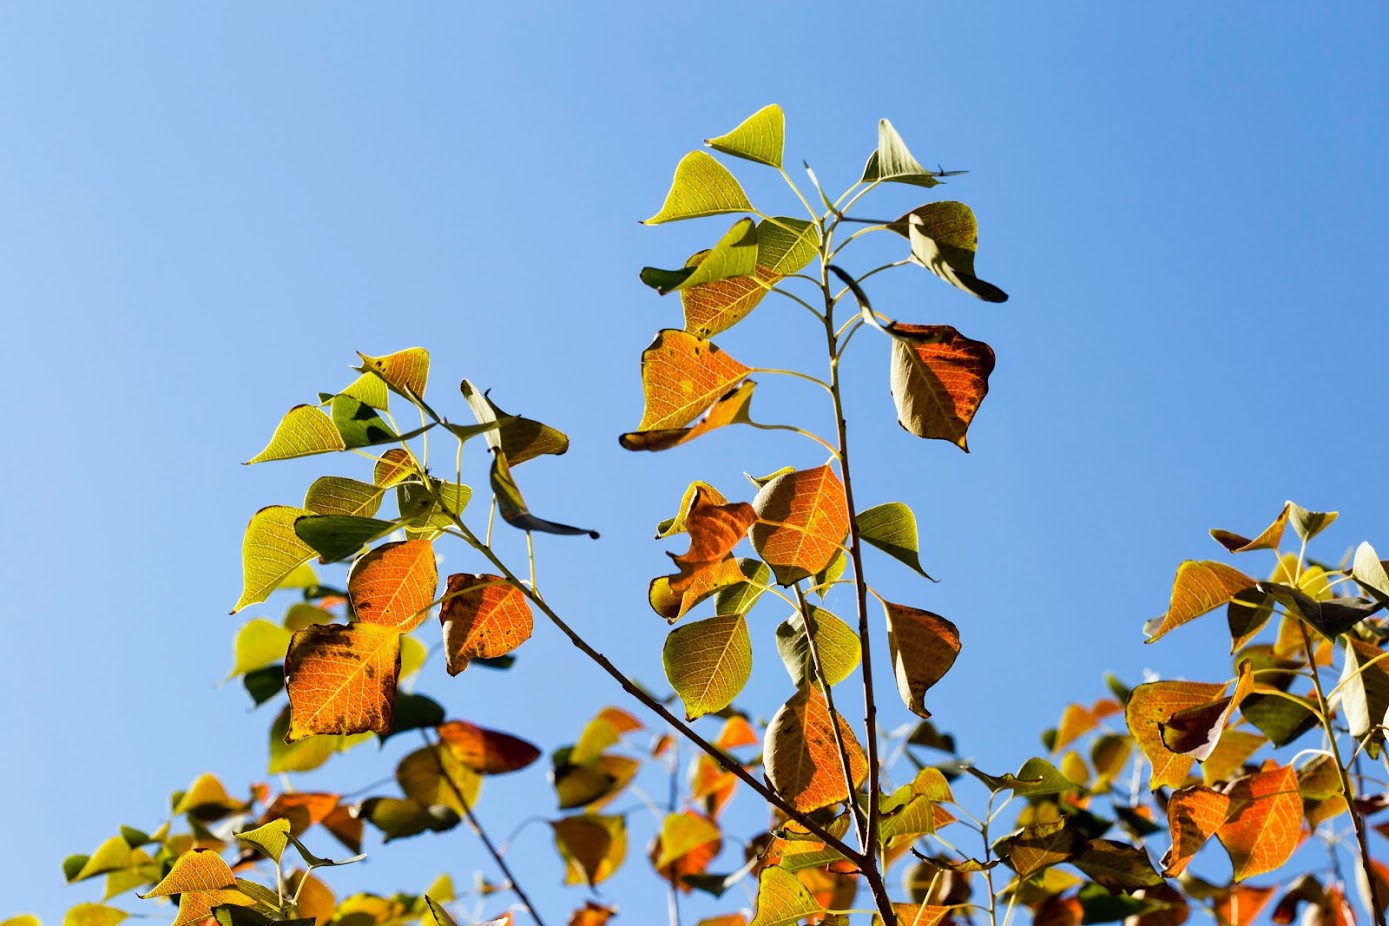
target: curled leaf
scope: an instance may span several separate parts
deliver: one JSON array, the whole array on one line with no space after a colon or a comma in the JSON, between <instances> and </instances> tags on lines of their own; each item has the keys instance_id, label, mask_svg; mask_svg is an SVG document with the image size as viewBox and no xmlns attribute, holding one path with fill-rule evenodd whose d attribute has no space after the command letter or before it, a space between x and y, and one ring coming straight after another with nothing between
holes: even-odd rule
<instances>
[{"instance_id":1,"label":"curled leaf","mask_svg":"<svg viewBox=\"0 0 1389 926\"><path fill-rule=\"evenodd\" d=\"M446 594L440 612L448 671L452 676L463 672L473 658L495 658L510 653L531 637L533 629L533 615L523 592L501 576L459 573L449 576Z\"/></svg>"},{"instance_id":2,"label":"curled leaf","mask_svg":"<svg viewBox=\"0 0 1389 926\"><path fill-rule=\"evenodd\" d=\"M949 671L960 651L958 628L950 621L934 613L898 604L884 602L887 623L889 646L900 696L907 707L915 714L925 720L931 716L924 704L925 693Z\"/></svg>"},{"instance_id":3,"label":"curled leaf","mask_svg":"<svg viewBox=\"0 0 1389 926\"><path fill-rule=\"evenodd\" d=\"M995 354L987 344L969 339L949 325L918 325L892 322L885 330L893 337L890 387L897 411L899 424L910 433L921 438L947 440L968 452L966 433L979 406L988 392L988 378L995 367Z\"/></svg>"}]
</instances>

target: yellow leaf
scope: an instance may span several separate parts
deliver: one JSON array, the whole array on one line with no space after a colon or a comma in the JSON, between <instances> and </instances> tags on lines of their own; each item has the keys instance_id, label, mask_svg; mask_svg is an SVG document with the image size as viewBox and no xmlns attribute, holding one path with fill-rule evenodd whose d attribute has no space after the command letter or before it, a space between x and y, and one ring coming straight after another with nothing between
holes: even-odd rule
<instances>
[{"instance_id":1,"label":"yellow leaf","mask_svg":"<svg viewBox=\"0 0 1389 926\"><path fill-rule=\"evenodd\" d=\"M117 926L130 916L124 911L97 903L83 903L76 905L67 911L63 921L63 926ZM6 926L15 921L23 921L25 917L16 917L15 920L6 921ZM27 917L37 926L38 921L36 917Z\"/></svg>"},{"instance_id":2,"label":"yellow leaf","mask_svg":"<svg viewBox=\"0 0 1389 926\"><path fill-rule=\"evenodd\" d=\"M1126 705L1126 720L1130 731L1139 747L1152 765L1152 773L1149 784L1152 791L1162 787L1181 787L1195 760L1189 756L1172 753L1162 743L1161 725L1178 711L1208 703L1221 696L1226 689L1226 685L1178 681L1158 681L1139 685L1134 689Z\"/></svg>"},{"instance_id":3,"label":"yellow leaf","mask_svg":"<svg viewBox=\"0 0 1389 926\"><path fill-rule=\"evenodd\" d=\"M622 817L582 814L551 822L557 849L566 865L565 884L586 884L591 887L606 879L619 867L625 856L626 846L625 824Z\"/></svg>"},{"instance_id":4,"label":"yellow leaf","mask_svg":"<svg viewBox=\"0 0 1389 926\"><path fill-rule=\"evenodd\" d=\"M246 465L268 461L287 459L328 452L340 451L346 448L343 439L327 414L315 406L301 405L294 407L282 418L269 443L259 454L247 461Z\"/></svg>"},{"instance_id":5,"label":"yellow leaf","mask_svg":"<svg viewBox=\"0 0 1389 926\"><path fill-rule=\"evenodd\" d=\"M1262 549L1277 549L1281 542L1289 514L1291 503L1287 501L1275 520L1252 540L1229 531L1214 529L1210 530L1211 536L1229 551L1236 553Z\"/></svg>"},{"instance_id":6,"label":"yellow leaf","mask_svg":"<svg viewBox=\"0 0 1389 926\"><path fill-rule=\"evenodd\" d=\"M351 625L314 625L294 633L285 665L286 681L291 710L287 743L315 734L355 734L369 731L384 735L390 731L396 684L400 666L400 637L395 631L370 624L359 623Z\"/></svg>"},{"instance_id":7,"label":"yellow leaf","mask_svg":"<svg viewBox=\"0 0 1389 926\"><path fill-rule=\"evenodd\" d=\"M695 151L689 153L678 163L670 190L660 211L643 222L648 225L683 219L730 213L753 211L751 204L734 176L715 159L704 152Z\"/></svg>"},{"instance_id":8,"label":"yellow leaf","mask_svg":"<svg viewBox=\"0 0 1389 926\"><path fill-rule=\"evenodd\" d=\"M671 631L663 648L663 662L668 680L685 705L686 719L690 720L726 708L744 687L750 675L752 662L751 644L745 620L741 614L718 616L686 625Z\"/></svg>"},{"instance_id":9,"label":"yellow leaf","mask_svg":"<svg viewBox=\"0 0 1389 926\"><path fill-rule=\"evenodd\" d=\"M705 144L718 151L775 167L781 168L785 118L781 107L776 104L770 104L757 111L728 133L705 140Z\"/></svg>"},{"instance_id":10,"label":"yellow leaf","mask_svg":"<svg viewBox=\"0 0 1389 926\"><path fill-rule=\"evenodd\" d=\"M234 642L234 665L228 677L236 677L251 671L280 662L284 659L290 640L290 633L286 629L267 620L258 618L250 621L239 630Z\"/></svg>"},{"instance_id":11,"label":"yellow leaf","mask_svg":"<svg viewBox=\"0 0 1389 926\"><path fill-rule=\"evenodd\" d=\"M425 747L409 754L397 765L396 778L406 796L424 806L442 805L449 808L461 817L476 804L480 791L482 780L478 774L468 767L448 748Z\"/></svg>"},{"instance_id":12,"label":"yellow leaf","mask_svg":"<svg viewBox=\"0 0 1389 926\"><path fill-rule=\"evenodd\" d=\"M762 870L759 880L754 916L749 926L792 926L805 918L822 916L824 910L807 889L794 875L780 867L770 866Z\"/></svg>"},{"instance_id":13,"label":"yellow leaf","mask_svg":"<svg viewBox=\"0 0 1389 926\"><path fill-rule=\"evenodd\" d=\"M1239 593L1256 585L1256 581L1233 568L1215 561L1186 561L1179 567L1175 579L1168 611L1156 621L1147 642L1154 642L1176 627L1228 603Z\"/></svg>"},{"instance_id":14,"label":"yellow leaf","mask_svg":"<svg viewBox=\"0 0 1389 926\"><path fill-rule=\"evenodd\" d=\"M285 506L270 506L257 511L248 524L242 544L243 591L232 611L234 613L251 604L261 602L300 566L316 555L315 550L298 538L293 526L297 519L311 514L308 510Z\"/></svg>"},{"instance_id":15,"label":"yellow leaf","mask_svg":"<svg viewBox=\"0 0 1389 926\"><path fill-rule=\"evenodd\" d=\"M424 397L429 369L429 354L425 349L416 347L379 357L372 357L359 353L362 363L361 371L374 373L386 382L388 387L412 402Z\"/></svg>"}]
</instances>

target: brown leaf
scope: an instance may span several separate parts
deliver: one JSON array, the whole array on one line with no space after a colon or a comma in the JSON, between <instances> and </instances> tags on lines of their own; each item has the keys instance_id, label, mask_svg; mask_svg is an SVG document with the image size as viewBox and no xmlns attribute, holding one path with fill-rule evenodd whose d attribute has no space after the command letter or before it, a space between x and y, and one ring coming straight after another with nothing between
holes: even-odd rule
<instances>
[{"instance_id":1,"label":"brown leaf","mask_svg":"<svg viewBox=\"0 0 1389 926\"><path fill-rule=\"evenodd\" d=\"M1244 552L1261 549L1277 549L1281 542L1288 518L1291 503L1286 503L1277 518L1256 537L1252 539L1227 531L1216 529L1210 531L1211 536L1229 551L1233 553Z\"/></svg>"},{"instance_id":2,"label":"brown leaf","mask_svg":"<svg viewBox=\"0 0 1389 926\"><path fill-rule=\"evenodd\" d=\"M1194 855L1226 821L1231 811L1231 800L1227 795L1199 785L1181 789L1173 793L1168 803L1167 814L1172 845L1162 860L1164 877L1176 877L1183 873Z\"/></svg>"},{"instance_id":3,"label":"brown leaf","mask_svg":"<svg viewBox=\"0 0 1389 926\"><path fill-rule=\"evenodd\" d=\"M704 572L721 568L725 573L730 552L742 539L757 519L753 506L743 502L728 504L716 504L709 500L707 493L701 488L696 490L685 518L685 528L690 538L690 549L681 555L670 554L681 571L668 579L671 592L682 595L694 587Z\"/></svg>"},{"instance_id":4,"label":"brown leaf","mask_svg":"<svg viewBox=\"0 0 1389 926\"><path fill-rule=\"evenodd\" d=\"M360 621L393 628L402 633L409 633L424 620L437 592L438 580L435 556L432 544L429 540L418 539L384 544L373 549L354 563L349 575L348 588L354 611Z\"/></svg>"},{"instance_id":5,"label":"brown leaf","mask_svg":"<svg viewBox=\"0 0 1389 926\"><path fill-rule=\"evenodd\" d=\"M331 890L318 878L311 873L296 868L287 878L287 885L291 896L298 896L297 911L301 917L312 918L317 926L326 926L336 909L336 900Z\"/></svg>"},{"instance_id":6,"label":"brown leaf","mask_svg":"<svg viewBox=\"0 0 1389 926\"><path fill-rule=\"evenodd\" d=\"M689 428L673 428L630 432L619 436L619 443L625 449L633 451L661 451L686 443L712 430L736 423L748 423L750 402L756 383L750 379L743 382L719 398L701 420Z\"/></svg>"},{"instance_id":7,"label":"brown leaf","mask_svg":"<svg viewBox=\"0 0 1389 926\"><path fill-rule=\"evenodd\" d=\"M1302 840L1302 807L1295 770L1291 767L1276 767L1236 780L1226 793L1238 807L1227 821L1217 830L1216 835L1230 855L1236 881L1277 869L1290 857Z\"/></svg>"},{"instance_id":8,"label":"brown leaf","mask_svg":"<svg viewBox=\"0 0 1389 926\"><path fill-rule=\"evenodd\" d=\"M1135 889L1151 887L1163 883L1162 876L1157 873L1147 855L1143 850L1129 844L1106 839L1091 839L1088 845L1070 862L1094 881L1112 892L1132 893Z\"/></svg>"},{"instance_id":9,"label":"brown leaf","mask_svg":"<svg viewBox=\"0 0 1389 926\"><path fill-rule=\"evenodd\" d=\"M913 713L924 719L932 716L924 705L925 692L933 686L949 671L960 651L961 646L957 627L950 621L931 612L884 601L890 652L900 696Z\"/></svg>"},{"instance_id":10,"label":"brown leaf","mask_svg":"<svg viewBox=\"0 0 1389 926\"><path fill-rule=\"evenodd\" d=\"M290 725L284 741L291 742L313 734L389 733L400 662L400 636L396 631L371 624L358 623L350 625L313 625L293 634L285 665L286 682L291 708Z\"/></svg>"},{"instance_id":11,"label":"brown leaf","mask_svg":"<svg viewBox=\"0 0 1389 926\"><path fill-rule=\"evenodd\" d=\"M609 920L618 913L618 908L614 906L607 906L591 901L587 901L584 906L574 911L567 922L567 926L606 926Z\"/></svg>"},{"instance_id":12,"label":"brown leaf","mask_svg":"<svg viewBox=\"0 0 1389 926\"><path fill-rule=\"evenodd\" d=\"M1212 754L1232 713L1252 690L1254 683L1251 659L1240 660L1234 691L1231 696L1219 698L1207 703L1178 711L1159 725L1163 745L1172 752L1187 755L1202 762Z\"/></svg>"},{"instance_id":13,"label":"brown leaf","mask_svg":"<svg viewBox=\"0 0 1389 926\"><path fill-rule=\"evenodd\" d=\"M1186 561L1180 565L1175 578L1168 611L1153 623L1147 643L1154 642L1176 627L1228 603L1241 592L1254 587L1257 581L1222 563L1211 561Z\"/></svg>"},{"instance_id":14,"label":"brown leaf","mask_svg":"<svg viewBox=\"0 0 1389 926\"><path fill-rule=\"evenodd\" d=\"M806 685L780 708L769 723L764 749L766 773L774 789L798 811L809 812L847 799L849 794L829 710L824 698L814 686ZM850 726L837 714L835 720L846 747L855 788L862 783L867 774L866 758Z\"/></svg>"},{"instance_id":15,"label":"brown leaf","mask_svg":"<svg viewBox=\"0 0 1389 926\"><path fill-rule=\"evenodd\" d=\"M1068 820L1064 817L1055 821L1040 823L1022 827L998 842L995 848L1004 861L1017 872L1019 878L1025 879L1049 867L1069 861L1084 848L1085 840L1078 830L1068 825Z\"/></svg>"},{"instance_id":16,"label":"brown leaf","mask_svg":"<svg viewBox=\"0 0 1389 926\"><path fill-rule=\"evenodd\" d=\"M894 322L885 329L893 336L891 371L891 391L897 410L899 424L910 433L922 438L947 440L968 452L966 433L977 410L988 390L988 378L995 365L995 354L987 344L969 339L949 325L918 325Z\"/></svg>"},{"instance_id":17,"label":"brown leaf","mask_svg":"<svg viewBox=\"0 0 1389 926\"><path fill-rule=\"evenodd\" d=\"M1162 786L1181 787L1195 760L1190 757L1171 753L1162 742L1161 725L1178 711L1208 703L1224 694L1225 685L1179 681L1158 681L1136 686L1126 706L1126 719L1130 732L1152 766L1150 786L1153 791Z\"/></svg>"},{"instance_id":18,"label":"brown leaf","mask_svg":"<svg viewBox=\"0 0 1389 926\"><path fill-rule=\"evenodd\" d=\"M641 361L645 411L637 430L641 432L685 427L696 419L717 400L740 382L752 370L731 357L711 342L677 330L667 329L660 331L650 346L643 352Z\"/></svg>"},{"instance_id":19,"label":"brown leaf","mask_svg":"<svg viewBox=\"0 0 1389 926\"><path fill-rule=\"evenodd\" d=\"M498 575L458 573L448 577L446 597L440 610L447 670L451 676L463 672L473 658L495 658L512 652L531 637L533 629L533 615L523 592Z\"/></svg>"},{"instance_id":20,"label":"brown leaf","mask_svg":"<svg viewBox=\"0 0 1389 926\"><path fill-rule=\"evenodd\" d=\"M480 774L492 775L512 772L530 766L540 755L540 750L531 743L509 734L480 727L465 721L454 720L435 728L439 738L462 764Z\"/></svg>"},{"instance_id":21,"label":"brown leaf","mask_svg":"<svg viewBox=\"0 0 1389 926\"><path fill-rule=\"evenodd\" d=\"M752 526L751 537L754 548L773 570L778 583L785 586L822 571L836 556L849 529L849 516L843 485L831 466L826 465L810 469L793 471L774 477L762 487L753 502L758 522Z\"/></svg>"},{"instance_id":22,"label":"brown leaf","mask_svg":"<svg viewBox=\"0 0 1389 926\"><path fill-rule=\"evenodd\" d=\"M583 814L550 822L557 848L566 864L565 884L586 884L591 887L609 877L623 861L626 849L626 831L622 816L606 816Z\"/></svg>"}]
</instances>

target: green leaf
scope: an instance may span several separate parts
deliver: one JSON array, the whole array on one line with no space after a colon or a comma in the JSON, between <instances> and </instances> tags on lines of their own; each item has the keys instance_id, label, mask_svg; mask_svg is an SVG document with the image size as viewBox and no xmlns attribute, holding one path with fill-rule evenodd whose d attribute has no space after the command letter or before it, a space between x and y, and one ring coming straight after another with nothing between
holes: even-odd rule
<instances>
[{"instance_id":1,"label":"green leaf","mask_svg":"<svg viewBox=\"0 0 1389 926\"><path fill-rule=\"evenodd\" d=\"M738 558L739 569L749 581L721 589L716 593L715 608L717 614L746 614L763 594L771 579L771 570L766 564L756 558Z\"/></svg>"},{"instance_id":2,"label":"green leaf","mask_svg":"<svg viewBox=\"0 0 1389 926\"><path fill-rule=\"evenodd\" d=\"M69 883L76 881L78 876L86 865L90 859L90 855L79 854L75 854L66 857L62 863L62 868L65 880Z\"/></svg>"},{"instance_id":3,"label":"green leaf","mask_svg":"<svg viewBox=\"0 0 1389 926\"><path fill-rule=\"evenodd\" d=\"M1284 607L1289 614L1302 620L1328 640L1333 641L1340 635L1381 608L1382 604L1355 598L1335 598L1319 601L1290 586L1276 583L1262 582L1257 585L1257 590L1271 597Z\"/></svg>"},{"instance_id":4,"label":"green leaf","mask_svg":"<svg viewBox=\"0 0 1389 926\"><path fill-rule=\"evenodd\" d=\"M1336 520L1339 512L1317 512L1309 511L1288 500L1289 520L1296 534L1304 543L1314 537Z\"/></svg>"},{"instance_id":5,"label":"green leaf","mask_svg":"<svg viewBox=\"0 0 1389 926\"><path fill-rule=\"evenodd\" d=\"M915 159L888 119L881 119L878 128L878 146L867 162L861 179L862 183L883 182L901 182L928 188L939 185L939 173L927 170Z\"/></svg>"},{"instance_id":6,"label":"green leaf","mask_svg":"<svg viewBox=\"0 0 1389 926\"><path fill-rule=\"evenodd\" d=\"M818 226L806 220L780 216L760 220L757 226L757 265L765 268L780 276L796 273L805 267L819 253L820 235Z\"/></svg>"},{"instance_id":7,"label":"green leaf","mask_svg":"<svg viewBox=\"0 0 1389 926\"><path fill-rule=\"evenodd\" d=\"M831 685L837 684L849 676L861 663L861 644L857 634L845 622L829 611L810 606L810 624L821 666L827 682ZM777 649L793 683L798 686L811 682L818 682L806 635L806 620L798 610L777 627L775 632Z\"/></svg>"},{"instance_id":8,"label":"green leaf","mask_svg":"<svg viewBox=\"0 0 1389 926\"><path fill-rule=\"evenodd\" d=\"M331 401L331 419L339 433L346 450L401 440L398 436L371 406L351 396L337 395Z\"/></svg>"},{"instance_id":9,"label":"green leaf","mask_svg":"<svg viewBox=\"0 0 1389 926\"><path fill-rule=\"evenodd\" d=\"M121 836L113 836L103 842L86 860L84 864L69 881L79 881L112 871L129 867L131 863L131 845Z\"/></svg>"},{"instance_id":10,"label":"green leaf","mask_svg":"<svg viewBox=\"0 0 1389 926\"><path fill-rule=\"evenodd\" d=\"M685 268L675 271L668 271L655 268L644 268L640 275L642 281L658 291L661 295L735 277L750 277L756 274L758 258L758 230L752 219L744 218L736 222L713 247L692 257Z\"/></svg>"},{"instance_id":11,"label":"green leaf","mask_svg":"<svg viewBox=\"0 0 1389 926\"><path fill-rule=\"evenodd\" d=\"M242 680L245 688L257 707L275 696L285 688L283 666L282 662L245 673Z\"/></svg>"},{"instance_id":12,"label":"green leaf","mask_svg":"<svg viewBox=\"0 0 1389 926\"><path fill-rule=\"evenodd\" d=\"M403 483L397 486L397 502L402 524L409 534L429 534L454 526L456 517L461 516L471 498L472 491L469 486L458 483L446 482L430 477L432 490L417 482Z\"/></svg>"},{"instance_id":13,"label":"green leaf","mask_svg":"<svg viewBox=\"0 0 1389 926\"><path fill-rule=\"evenodd\" d=\"M375 519L337 515L307 515L297 519L294 523L295 534L319 554L324 562L333 562L348 559L360 551L364 546L396 529L398 525L394 522Z\"/></svg>"},{"instance_id":14,"label":"green leaf","mask_svg":"<svg viewBox=\"0 0 1389 926\"><path fill-rule=\"evenodd\" d=\"M825 911L798 878L783 868L768 865L760 875L756 901L755 914L749 926L793 926L804 918L821 916Z\"/></svg>"},{"instance_id":15,"label":"green leaf","mask_svg":"<svg viewBox=\"0 0 1389 926\"><path fill-rule=\"evenodd\" d=\"M254 847L278 863L287 845L291 826L290 819L281 817L248 831L233 834L237 839Z\"/></svg>"},{"instance_id":16,"label":"green leaf","mask_svg":"<svg viewBox=\"0 0 1389 926\"><path fill-rule=\"evenodd\" d=\"M966 766L966 771L982 782L994 793L1012 789L1018 796L1038 796L1083 790L1081 786L1065 776L1046 760L1038 757L1034 757L1025 761L1016 775L990 776L971 766Z\"/></svg>"},{"instance_id":17,"label":"green leaf","mask_svg":"<svg viewBox=\"0 0 1389 926\"><path fill-rule=\"evenodd\" d=\"M778 168L782 167L782 156L784 144L784 113L778 105L772 104L761 109L745 120L730 132L705 141L706 145L721 152Z\"/></svg>"},{"instance_id":18,"label":"green leaf","mask_svg":"<svg viewBox=\"0 0 1389 926\"><path fill-rule=\"evenodd\" d=\"M267 461L288 459L345 449L345 445L338 431L329 417L317 407L309 405L300 405L294 407L282 418L269 443L259 454L247 461L246 465Z\"/></svg>"},{"instance_id":19,"label":"green leaf","mask_svg":"<svg viewBox=\"0 0 1389 926\"><path fill-rule=\"evenodd\" d=\"M913 261L923 266L941 279L961 290L986 302L999 303L1007 301L1008 294L992 284L980 279L973 274L973 250L950 245L932 237L928 230L932 228L918 215L914 213L908 215L908 233Z\"/></svg>"},{"instance_id":20,"label":"green leaf","mask_svg":"<svg viewBox=\"0 0 1389 926\"><path fill-rule=\"evenodd\" d=\"M715 159L704 152L694 151L683 157L677 166L672 185L660 211L642 223L650 225L679 220L727 213L752 212L753 208L735 177Z\"/></svg>"},{"instance_id":21,"label":"green leaf","mask_svg":"<svg viewBox=\"0 0 1389 926\"><path fill-rule=\"evenodd\" d=\"M310 852L298 838L291 833L287 833L287 839L295 848L310 870L320 867L331 867L352 864L365 859L366 855L360 854L341 860L332 860L325 857L319 857Z\"/></svg>"},{"instance_id":22,"label":"green leaf","mask_svg":"<svg viewBox=\"0 0 1389 926\"><path fill-rule=\"evenodd\" d=\"M227 678L233 678L254 670L282 661L289 646L290 634L286 629L268 620L258 618L250 621L238 631L234 644L234 665Z\"/></svg>"},{"instance_id":23,"label":"green leaf","mask_svg":"<svg viewBox=\"0 0 1389 926\"><path fill-rule=\"evenodd\" d=\"M1160 904L1156 902L1123 894L1113 894L1099 883L1092 882L1082 886L1076 896L1082 910L1081 923L1085 925L1126 920L1131 917L1138 918L1144 913L1154 909ZM1134 922L1143 922L1140 918Z\"/></svg>"},{"instance_id":24,"label":"green leaf","mask_svg":"<svg viewBox=\"0 0 1389 926\"><path fill-rule=\"evenodd\" d=\"M373 517L379 510L385 487L368 484L344 477L325 476L317 479L312 483L306 495L303 507L313 514Z\"/></svg>"},{"instance_id":25,"label":"green leaf","mask_svg":"<svg viewBox=\"0 0 1389 926\"><path fill-rule=\"evenodd\" d=\"M520 530L543 532L562 535L575 535L586 534L593 539L600 538L597 531L569 526L539 518L531 514L512 475L504 453L496 451L492 463L490 481L497 500L498 509L505 521Z\"/></svg>"},{"instance_id":26,"label":"green leaf","mask_svg":"<svg viewBox=\"0 0 1389 926\"><path fill-rule=\"evenodd\" d=\"M670 632L663 649L663 662L668 680L685 705L686 718L690 720L727 707L744 687L751 673L751 644L745 620L740 614L718 616L679 627Z\"/></svg>"},{"instance_id":27,"label":"green leaf","mask_svg":"<svg viewBox=\"0 0 1389 926\"><path fill-rule=\"evenodd\" d=\"M1240 711L1243 717L1261 731L1275 748L1280 748L1292 742L1319 724L1312 701L1294 695L1282 694L1278 695L1251 693L1240 703Z\"/></svg>"},{"instance_id":28,"label":"green leaf","mask_svg":"<svg viewBox=\"0 0 1389 926\"><path fill-rule=\"evenodd\" d=\"M389 391L385 381L374 373L364 372L348 386L341 390L339 394L349 396L373 408L384 411L388 409L389 401ZM331 401L332 395L322 397L322 401Z\"/></svg>"},{"instance_id":29,"label":"green leaf","mask_svg":"<svg viewBox=\"0 0 1389 926\"><path fill-rule=\"evenodd\" d=\"M889 502L864 511L857 516L860 539L895 558L931 581L936 581L925 572L919 561L918 529L915 516L909 506L900 502Z\"/></svg>"},{"instance_id":30,"label":"green leaf","mask_svg":"<svg viewBox=\"0 0 1389 926\"><path fill-rule=\"evenodd\" d=\"M830 562L827 566L814 576L811 588L819 597L822 602L827 594L833 589L834 584L840 580L847 566L847 558L845 550L841 549Z\"/></svg>"},{"instance_id":31,"label":"green leaf","mask_svg":"<svg viewBox=\"0 0 1389 926\"><path fill-rule=\"evenodd\" d=\"M263 602L276 587L298 567L314 556L313 548L298 538L294 527L296 520L312 513L307 510L285 506L269 506L255 513L247 526L242 545L243 587L241 595L232 610L232 614L251 604Z\"/></svg>"}]
</instances>

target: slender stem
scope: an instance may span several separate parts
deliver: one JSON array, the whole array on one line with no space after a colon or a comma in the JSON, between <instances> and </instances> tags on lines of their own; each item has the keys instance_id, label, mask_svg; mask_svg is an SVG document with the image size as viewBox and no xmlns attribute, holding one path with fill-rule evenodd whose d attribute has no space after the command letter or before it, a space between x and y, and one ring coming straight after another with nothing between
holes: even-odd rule
<instances>
[{"instance_id":1,"label":"slender stem","mask_svg":"<svg viewBox=\"0 0 1389 926\"><path fill-rule=\"evenodd\" d=\"M771 431L776 430L793 432L810 439L822 445L837 459L838 451L830 444L822 438L807 430L791 425L765 424L748 420L745 423L757 429Z\"/></svg>"},{"instance_id":2,"label":"slender stem","mask_svg":"<svg viewBox=\"0 0 1389 926\"><path fill-rule=\"evenodd\" d=\"M807 211L811 218L812 222L818 221L819 215L811 206L808 201L797 187L783 167L778 166L777 170Z\"/></svg>"},{"instance_id":3,"label":"slender stem","mask_svg":"<svg viewBox=\"0 0 1389 926\"><path fill-rule=\"evenodd\" d=\"M751 372L758 373L763 373L773 375L783 375L801 379L814 384L829 392L831 386L818 378L798 371L792 370L769 368L754 368Z\"/></svg>"}]
</instances>

